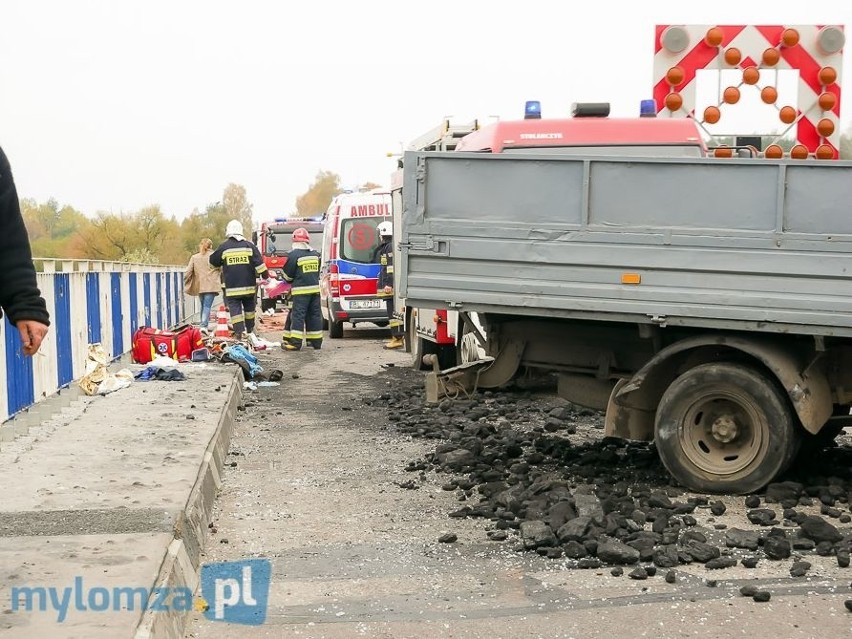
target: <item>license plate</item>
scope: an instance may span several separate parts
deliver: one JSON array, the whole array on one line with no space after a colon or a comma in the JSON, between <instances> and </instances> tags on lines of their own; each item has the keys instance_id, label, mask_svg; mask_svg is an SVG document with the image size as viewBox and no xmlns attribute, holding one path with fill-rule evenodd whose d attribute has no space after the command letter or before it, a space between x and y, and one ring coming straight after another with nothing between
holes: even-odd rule
<instances>
[{"instance_id":1,"label":"license plate","mask_svg":"<svg viewBox=\"0 0 852 639\"><path fill-rule=\"evenodd\" d=\"M382 307L382 300L374 299L369 300L352 300L348 303L351 309L378 309Z\"/></svg>"}]
</instances>

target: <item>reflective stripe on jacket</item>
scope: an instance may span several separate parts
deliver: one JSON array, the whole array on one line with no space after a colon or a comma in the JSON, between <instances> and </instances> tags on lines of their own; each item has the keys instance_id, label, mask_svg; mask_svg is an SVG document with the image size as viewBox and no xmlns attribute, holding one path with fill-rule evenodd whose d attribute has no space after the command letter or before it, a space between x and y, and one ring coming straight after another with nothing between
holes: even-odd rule
<instances>
[{"instance_id":1,"label":"reflective stripe on jacket","mask_svg":"<svg viewBox=\"0 0 852 639\"><path fill-rule=\"evenodd\" d=\"M315 250L308 248L295 248L288 253L287 260L283 270L283 278L292 284L291 295L319 294L320 290L319 284L320 254Z\"/></svg>"},{"instance_id":2,"label":"reflective stripe on jacket","mask_svg":"<svg viewBox=\"0 0 852 639\"><path fill-rule=\"evenodd\" d=\"M256 295L256 280L259 276L263 276L267 270L259 251L256 246L247 240L238 240L229 236L209 257L210 266L221 268L225 297L243 297Z\"/></svg>"}]
</instances>

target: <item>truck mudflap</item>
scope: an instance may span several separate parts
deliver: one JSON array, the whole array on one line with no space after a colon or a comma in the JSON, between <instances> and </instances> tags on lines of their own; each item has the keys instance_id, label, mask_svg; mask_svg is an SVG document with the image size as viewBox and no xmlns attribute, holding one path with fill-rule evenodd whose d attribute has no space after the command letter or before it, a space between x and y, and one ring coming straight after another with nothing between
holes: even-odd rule
<instances>
[{"instance_id":1,"label":"truck mudflap","mask_svg":"<svg viewBox=\"0 0 852 639\"><path fill-rule=\"evenodd\" d=\"M817 434L832 415L833 407L831 390L827 377L820 367L818 358L805 365L795 354L777 343L735 335L708 335L684 339L661 350L631 378L618 383L614 388L607 412L606 434L629 439L649 440L653 438L654 416L657 405L666 389L685 368L712 361L723 361L718 351L724 349L745 354L757 360L770 371L784 389L803 427L811 434Z\"/></svg>"}]
</instances>

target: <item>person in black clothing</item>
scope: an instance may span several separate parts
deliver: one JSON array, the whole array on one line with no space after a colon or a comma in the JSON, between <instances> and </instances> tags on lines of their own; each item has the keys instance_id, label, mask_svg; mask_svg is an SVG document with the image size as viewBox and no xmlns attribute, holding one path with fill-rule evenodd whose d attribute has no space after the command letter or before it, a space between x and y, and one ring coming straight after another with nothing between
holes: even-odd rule
<instances>
[{"instance_id":1,"label":"person in black clothing","mask_svg":"<svg viewBox=\"0 0 852 639\"><path fill-rule=\"evenodd\" d=\"M289 351L301 350L304 341L317 350L321 348L323 335L319 280L320 254L309 246L310 236L306 228L297 228L292 235L293 243L283 270L283 278L292 284L290 295L293 304L288 315L289 335L282 340L282 349ZM285 337L287 328L285 325Z\"/></svg>"},{"instance_id":2,"label":"person in black clothing","mask_svg":"<svg viewBox=\"0 0 852 639\"><path fill-rule=\"evenodd\" d=\"M23 219L9 161L0 147L0 274L0 318L5 311L11 323L17 327L22 341L22 352L29 357L37 352L49 328L50 320L46 304L39 291L28 235Z\"/></svg>"},{"instance_id":3,"label":"person in black clothing","mask_svg":"<svg viewBox=\"0 0 852 639\"><path fill-rule=\"evenodd\" d=\"M209 257L210 266L221 268L225 299L228 307L235 338L241 340L244 332L253 333L255 323L257 296L257 278L266 278L267 268L257 247L243 236L242 224L237 220L231 220L226 227L226 239Z\"/></svg>"},{"instance_id":4,"label":"person in black clothing","mask_svg":"<svg viewBox=\"0 0 852 639\"><path fill-rule=\"evenodd\" d=\"M377 283L377 297L385 299L386 307L391 338L385 345L385 349L395 349L404 346L402 322L394 316L394 278L393 255L392 226L391 222L385 221L378 225L377 229L379 233L381 241L375 252L373 261L380 264L380 270Z\"/></svg>"}]
</instances>

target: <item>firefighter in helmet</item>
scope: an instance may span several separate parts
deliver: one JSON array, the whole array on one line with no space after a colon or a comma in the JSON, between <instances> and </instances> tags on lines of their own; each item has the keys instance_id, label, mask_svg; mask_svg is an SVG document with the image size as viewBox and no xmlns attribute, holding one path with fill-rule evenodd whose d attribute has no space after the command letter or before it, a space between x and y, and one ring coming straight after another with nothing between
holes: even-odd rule
<instances>
[{"instance_id":1,"label":"firefighter in helmet","mask_svg":"<svg viewBox=\"0 0 852 639\"><path fill-rule=\"evenodd\" d=\"M236 339L242 339L244 332L252 334L254 330L257 296L257 278L266 279L267 269L257 247L243 236L243 226L238 220L234 219L229 222L226 228L226 239L209 257L209 264L215 268L221 268L225 299Z\"/></svg>"},{"instance_id":2,"label":"firefighter in helmet","mask_svg":"<svg viewBox=\"0 0 852 639\"><path fill-rule=\"evenodd\" d=\"M402 322L394 316L394 279L392 225L391 221L383 221L378 225L377 229L381 244L377 247L374 261L380 263L380 271L377 284L377 296L385 299L389 327L392 338L384 345L386 349L395 349L404 346Z\"/></svg>"},{"instance_id":3,"label":"firefighter in helmet","mask_svg":"<svg viewBox=\"0 0 852 639\"><path fill-rule=\"evenodd\" d=\"M282 349L289 351L300 350L305 341L316 350L321 348L323 335L319 280L321 255L310 246L310 235L306 229L300 227L292 233L292 249L288 254L286 263L283 270L283 278L292 285L290 293L292 305L288 318L289 332L282 341Z\"/></svg>"}]
</instances>

